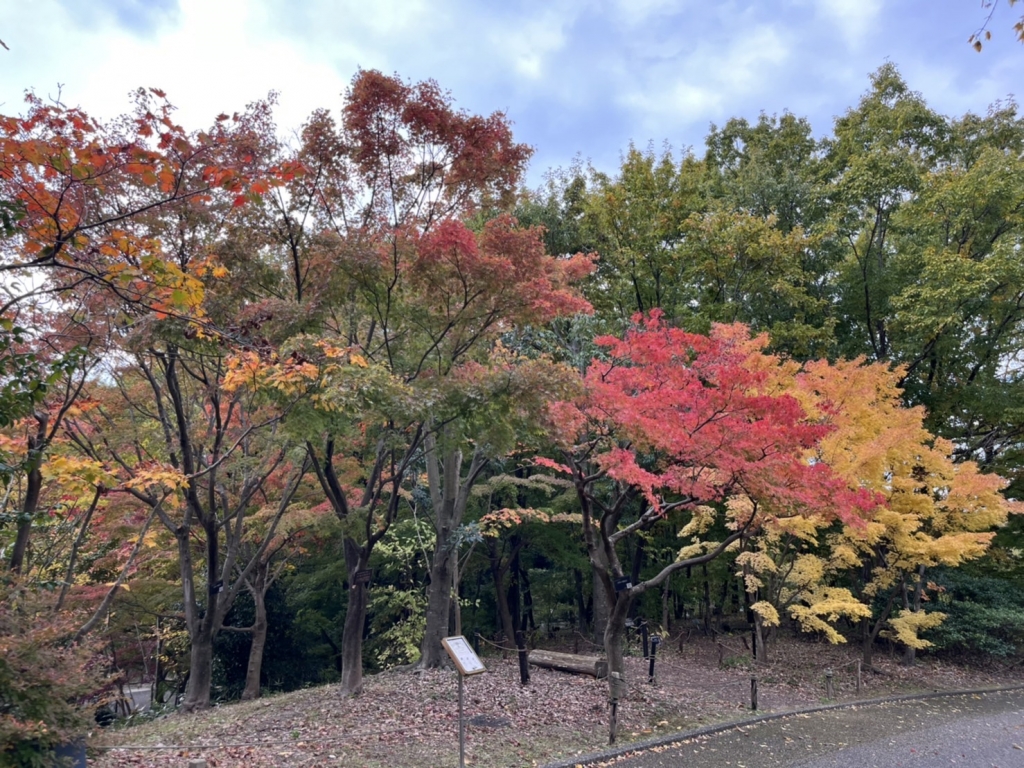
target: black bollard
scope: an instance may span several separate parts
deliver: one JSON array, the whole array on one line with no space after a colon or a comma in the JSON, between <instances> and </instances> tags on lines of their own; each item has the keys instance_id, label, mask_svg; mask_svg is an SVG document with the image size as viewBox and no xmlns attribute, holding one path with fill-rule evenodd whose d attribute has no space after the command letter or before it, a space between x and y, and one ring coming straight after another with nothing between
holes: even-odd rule
<instances>
[{"instance_id":1,"label":"black bollard","mask_svg":"<svg viewBox=\"0 0 1024 768\"><path fill-rule=\"evenodd\" d=\"M656 635L650 636L649 676L649 683L654 684L656 680L655 675L655 664L656 652L661 640L660 636Z\"/></svg>"},{"instance_id":2,"label":"black bollard","mask_svg":"<svg viewBox=\"0 0 1024 768\"><path fill-rule=\"evenodd\" d=\"M516 642L518 653L521 682L522 685L527 685L530 680L530 676L524 632L520 630L516 632Z\"/></svg>"}]
</instances>

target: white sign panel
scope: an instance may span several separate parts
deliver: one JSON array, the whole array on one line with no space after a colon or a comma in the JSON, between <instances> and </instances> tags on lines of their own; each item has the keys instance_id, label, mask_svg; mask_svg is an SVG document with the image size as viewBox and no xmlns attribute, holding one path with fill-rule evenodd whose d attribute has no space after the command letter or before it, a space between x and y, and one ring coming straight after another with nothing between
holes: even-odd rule
<instances>
[{"instance_id":1,"label":"white sign panel","mask_svg":"<svg viewBox=\"0 0 1024 768\"><path fill-rule=\"evenodd\" d=\"M454 636L442 639L442 645L462 675L471 675L485 672L486 668L464 636Z\"/></svg>"}]
</instances>

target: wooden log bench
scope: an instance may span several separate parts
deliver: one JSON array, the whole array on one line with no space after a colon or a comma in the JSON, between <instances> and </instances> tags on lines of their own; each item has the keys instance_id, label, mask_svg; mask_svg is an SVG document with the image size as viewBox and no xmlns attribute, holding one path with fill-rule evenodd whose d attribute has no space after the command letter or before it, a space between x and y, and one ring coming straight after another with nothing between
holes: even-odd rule
<instances>
[{"instance_id":1,"label":"wooden log bench","mask_svg":"<svg viewBox=\"0 0 1024 768\"><path fill-rule=\"evenodd\" d=\"M528 656L529 663L535 666L573 673L589 675L600 680L608 676L608 663L604 658L564 653L542 650L531 650Z\"/></svg>"}]
</instances>

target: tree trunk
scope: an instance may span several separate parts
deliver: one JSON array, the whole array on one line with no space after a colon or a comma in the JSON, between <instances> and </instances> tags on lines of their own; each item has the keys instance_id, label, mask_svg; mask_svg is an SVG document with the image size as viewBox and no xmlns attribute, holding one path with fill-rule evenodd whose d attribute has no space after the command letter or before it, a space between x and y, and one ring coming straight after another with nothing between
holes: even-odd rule
<instances>
[{"instance_id":1,"label":"tree trunk","mask_svg":"<svg viewBox=\"0 0 1024 768\"><path fill-rule=\"evenodd\" d=\"M344 546L348 581L348 603L343 626L342 641L342 659L341 692L342 696L354 696L362 692L362 644L368 601L368 593L366 584L356 582L355 573L365 569L368 562L368 553L351 538L346 538Z\"/></svg>"},{"instance_id":2,"label":"tree trunk","mask_svg":"<svg viewBox=\"0 0 1024 768\"><path fill-rule=\"evenodd\" d=\"M644 539L641 537L637 537L630 569L630 584L638 584L640 581L641 572L645 557L645 550ZM631 604L631 614L633 618L637 618L637 613L640 603L634 600Z\"/></svg>"},{"instance_id":3,"label":"tree trunk","mask_svg":"<svg viewBox=\"0 0 1024 768\"><path fill-rule=\"evenodd\" d=\"M46 440L46 429L48 422L48 414L36 413L37 433L29 436L27 441L26 490L18 520L17 534L9 565L11 572L20 573L24 567L33 523L38 507L42 483L41 467Z\"/></svg>"},{"instance_id":4,"label":"tree trunk","mask_svg":"<svg viewBox=\"0 0 1024 768\"><path fill-rule=\"evenodd\" d=\"M507 644L511 644L515 637L515 628L509 604L508 595L504 582L504 577L507 567L502 565L500 552L492 539L487 541L491 551L490 562L490 567L494 584L496 598L502 633Z\"/></svg>"},{"instance_id":5,"label":"tree trunk","mask_svg":"<svg viewBox=\"0 0 1024 768\"><path fill-rule=\"evenodd\" d=\"M213 634L211 623L204 618L197 631L192 634L188 680L184 699L180 709L186 713L208 708L210 704L210 700L212 680Z\"/></svg>"},{"instance_id":6,"label":"tree trunk","mask_svg":"<svg viewBox=\"0 0 1024 768\"><path fill-rule=\"evenodd\" d=\"M584 633L588 624L586 602L584 597L583 584L583 576L579 569L573 569L575 594L577 606L577 629L581 634Z\"/></svg>"},{"instance_id":7,"label":"tree trunk","mask_svg":"<svg viewBox=\"0 0 1024 768\"><path fill-rule=\"evenodd\" d=\"M440 642L448 633L451 604L453 569L453 558L459 555L439 546L435 548L430 571L430 582L427 589L426 627L422 644L420 665L426 668L438 667L448 658Z\"/></svg>"},{"instance_id":8,"label":"tree trunk","mask_svg":"<svg viewBox=\"0 0 1024 768\"><path fill-rule=\"evenodd\" d=\"M535 649L529 652L528 659L530 665L578 674L584 674L600 679L607 677L608 665L606 661L596 656L586 656Z\"/></svg>"},{"instance_id":9,"label":"tree trunk","mask_svg":"<svg viewBox=\"0 0 1024 768\"><path fill-rule=\"evenodd\" d=\"M921 565L918 569L915 582L911 591L912 597L908 597L906 588L904 591L904 599L905 609L915 613L921 610L921 605L925 570L925 566ZM902 664L905 666L912 666L916 660L916 649L908 644L904 649Z\"/></svg>"},{"instance_id":10,"label":"tree trunk","mask_svg":"<svg viewBox=\"0 0 1024 768\"><path fill-rule=\"evenodd\" d=\"M895 590L890 595L882 614L872 623L870 619L862 619L862 664L864 667L871 668L874 649L874 644L891 611L895 597Z\"/></svg>"},{"instance_id":11,"label":"tree trunk","mask_svg":"<svg viewBox=\"0 0 1024 768\"><path fill-rule=\"evenodd\" d=\"M262 664L268 628L268 623L266 607L266 572L261 568L251 592L255 605L255 618L252 628L252 639L247 668L245 687L240 698L244 701L260 697Z\"/></svg>"},{"instance_id":12,"label":"tree trunk","mask_svg":"<svg viewBox=\"0 0 1024 768\"><path fill-rule=\"evenodd\" d=\"M424 637L421 646L420 667L433 668L446 663L448 658L440 642L448 634L450 617L452 613L453 585L452 577L459 552L453 537L462 523L470 491L487 461L478 449L474 452L466 477L462 476L463 455L461 449L450 450L445 453L443 462L439 459L436 438L431 434L425 440L427 472L434 518L436 538L430 569Z\"/></svg>"},{"instance_id":13,"label":"tree trunk","mask_svg":"<svg viewBox=\"0 0 1024 768\"><path fill-rule=\"evenodd\" d=\"M710 583L706 564L702 564L702 578L703 586L702 607L703 629L705 635L709 634L711 627L711 615L712 611L710 595Z\"/></svg>"},{"instance_id":14,"label":"tree trunk","mask_svg":"<svg viewBox=\"0 0 1024 768\"><path fill-rule=\"evenodd\" d=\"M625 680L624 649L626 626L626 621L632 600L628 590L616 594L615 603L608 617L604 635L604 645L608 663L610 698L618 699L620 691L615 686Z\"/></svg>"},{"instance_id":15,"label":"tree trunk","mask_svg":"<svg viewBox=\"0 0 1024 768\"><path fill-rule=\"evenodd\" d=\"M610 610L601 577L596 567L592 572L593 622L594 637L596 641L603 643L608 625Z\"/></svg>"},{"instance_id":16,"label":"tree trunk","mask_svg":"<svg viewBox=\"0 0 1024 768\"><path fill-rule=\"evenodd\" d=\"M753 621L754 641L755 645L754 652L754 660L761 663L767 663L768 659L768 651L766 643L766 634L764 629L763 618L754 611Z\"/></svg>"},{"instance_id":17,"label":"tree trunk","mask_svg":"<svg viewBox=\"0 0 1024 768\"><path fill-rule=\"evenodd\" d=\"M525 631L528 626L531 631L536 631L536 626L534 617L532 593L530 585L527 569L521 568L519 572L520 576L521 591L523 599L523 614L521 624L522 631Z\"/></svg>"},{"instance_id":18,"label":"tree trunk","mask_svg":"<svg viewBox=\"0 0 1024 768\"><path fill-rule=\"evenodd\" d=\"M671 574L664 582L662 586L662 606L661 629L667 636L670 632L670 611L669 606L672 593L671 588Z\"/></svg>"}]
</instances>

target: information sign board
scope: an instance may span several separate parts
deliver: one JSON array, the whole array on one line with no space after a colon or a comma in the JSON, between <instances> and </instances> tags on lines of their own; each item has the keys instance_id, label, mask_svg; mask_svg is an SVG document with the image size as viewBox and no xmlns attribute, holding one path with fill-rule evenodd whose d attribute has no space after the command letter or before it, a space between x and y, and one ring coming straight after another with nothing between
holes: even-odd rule
<instances>
[{"instance_id":1,"label":"information sign board","mask_svg":"<svg viewBox=\"0 0 1024 768\"><path fill-rule=\"evenodd\" d=\"M451 637L443 638L441 642L446 651L456 666L461 675L472 675L485 672L486 668L465 637L460 635Z\"/></svg>"}]
</instances>

